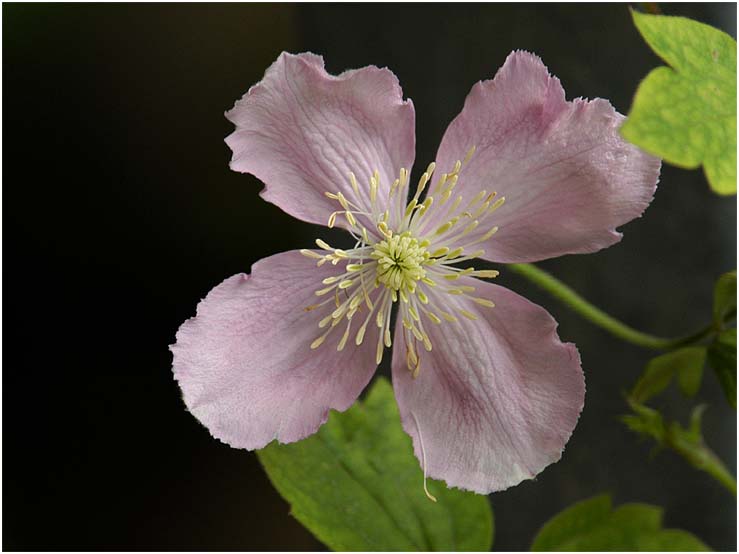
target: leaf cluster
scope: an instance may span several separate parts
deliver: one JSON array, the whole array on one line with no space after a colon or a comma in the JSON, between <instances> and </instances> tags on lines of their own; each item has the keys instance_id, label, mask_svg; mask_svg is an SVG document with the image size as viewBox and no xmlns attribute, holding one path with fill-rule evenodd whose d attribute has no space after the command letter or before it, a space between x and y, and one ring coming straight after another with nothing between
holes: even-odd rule
<instances>
[{"instance_id":1,"label":"leaf cluster","mask_svg":"<svg viewBox=\"0 0 739 554\"><path fill-rule=\"evenodd\" d=\"M627 397L632 413L621 418L628 428L637 433L651 438L656 442L657 448L669 448L682 456L695 468L707 472L736 494L736 481L721 461L705 443L701 431L701 421L706 405L698 405L693 409L688 426L684 428L678 421L667 421L659 411L646 405L647 401L662 392L675 380L685 397L694 397L701 385L704 367L707 360L714 371L731 406L736 409L736 328L724 329L727 320L736 316L736 271L721 275L714 288L713 317L714 337L710 344L686 346L653 358L647 365L643 373Z\"/></svg>"}]
</instances>

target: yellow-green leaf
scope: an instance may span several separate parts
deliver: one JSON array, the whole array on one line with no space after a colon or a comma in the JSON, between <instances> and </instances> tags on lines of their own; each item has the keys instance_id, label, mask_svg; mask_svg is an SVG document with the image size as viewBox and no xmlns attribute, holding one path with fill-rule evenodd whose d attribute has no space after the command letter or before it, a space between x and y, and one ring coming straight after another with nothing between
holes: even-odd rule
<instances>
[{"instance_id":1,"label":"yellow-green leaf","mask_svg":"<svg viewBox=\"0 0 739 554\"><path fill-rule=\"evenodd\" d=\"M708 25L682 17L649 15L632 11L634 22L646 42L670 67L660 67L649 73L639 86L628 118L621 128L622 136L634 144L674 165L690 169L703 165L709 184L714 191L722 195L736 194L736 41L723 32Z\"/></svg>"}]
</instances>

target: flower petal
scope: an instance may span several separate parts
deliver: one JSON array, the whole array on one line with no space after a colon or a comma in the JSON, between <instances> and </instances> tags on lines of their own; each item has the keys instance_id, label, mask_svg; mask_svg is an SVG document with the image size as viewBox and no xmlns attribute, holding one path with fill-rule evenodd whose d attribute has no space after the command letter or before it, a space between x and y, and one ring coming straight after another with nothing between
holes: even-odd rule
<instances>
[{"instance_id":1,"label":"flower petal","mask_svg":"<svg viewBox=\"0 0 739 554\"><path fill-rule=\"evenodd\" d=\"M340 193L363 209L369 207L369 180L375 169L380 173L379 212L384 211L390 184L396 179L401 167L410 170L415 154L415 113L411 100L402 100L402 90L395 75L388 69L371 66L332 76L325 71L322 57L307 53L296 55L282 53L266 73L262 81L250 89L225 116L236 125L236 130L225 140L233 152L231 167L235 171L252 173L266 184L261 196L299 219L325 225L331 212L342 209L337 202L326 197L325 192ZM359 198L353 190L348 179L350 171L355 174L359 184Z\"/></svg>"},{"instance_id":2,"label":"flower petal","mask_svg":"<svg viewBox=\"0 0 739 554\"><path fill-rule=\"evenodd\" d=\"M462 111L448 127L437 154L439 171L450 171L457 159L463 160L472 145L477 148L469 163L462 168L456 190L469 199L483 189L497 191L506 203L490 216L491 225L479 225L478 237L494 224L500 227L498 233L481 245L485 250L485 258L500 262L522 262L540 260L565 254L594 252L618 242L621 237L615 228L641 215L652 199L659 176L660 161L624 141L617 131L624 118L604 99L567 101L559 80L551 76L539 57L519 51L510 54L494 79L474 84Z\"/></svg>"},{"instance_id":3,"label":"flower petal","mask_svg":"<svg viewBox=\"0 0 739 554\"><path fill-rule=\"evenodd\" d=\"M315 432L326 420L330 409L345 410L352 404L369 381L375 369L374 347L378 337L375 327L368 328L366 341L358 348L351 339L340 353L335 347L345 328L339 325L319 348L312 350L310 345L322 331L316 324L325 314L319 309L306 313L305 308L316 302L315 290L322 285L320 280L338 271L330 264L317 269L315 260L307 259L296 250L271 256L254 264L252 275L236 274L213 289L198 306L197 316L185 322L178 331L176 344L171 347L174 356L173 370L188 408L215 437L232 446L250 449L261 448L275 438L284 443L299 440ZM326 308L329 312L335 308L332 301Z\"/></svg>"},{"instance_id":4,"label":"flower petal","mask_svg":"<svg viewBox=\"0 0 739 554\"><path fill-rule=\"evenodd\" d=\"M505 489L533 477L558 459L575 426L584 402L584 379L577 350L573 344L560 342L556 332L556 322L544 309L505 288L465 277L458 282L476 287L475 295L495 301L495 308L484 307L458 296L445 301L446 310L464 309L477 316L476 322L459 315L459 322L426 325L433 349L430 353L422 352L418 377L414 380L407 369L400 333L396 338L393 360L393 380L404 429L412 437L416 455L421 463L426 463L428 476L444 480L450 485L484 494ZM437 292L432 300L438 304L443 294Z\"/></svg>"}]
</instances>

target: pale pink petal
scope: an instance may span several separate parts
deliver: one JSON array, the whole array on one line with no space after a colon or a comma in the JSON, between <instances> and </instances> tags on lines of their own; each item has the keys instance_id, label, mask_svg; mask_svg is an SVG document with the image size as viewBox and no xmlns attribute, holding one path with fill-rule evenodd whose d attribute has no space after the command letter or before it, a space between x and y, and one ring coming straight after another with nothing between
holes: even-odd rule
<instances>
[{"instance_id":1,"label":"pale pink petal","mask_svg":"<svg viewBox=\"0 0 739 554\"><path fill-rule=\"evenodd\" d=\"M274 439L284 442L297 441L315 432L326 420L330 409L345 410L352 404L369 381L376 367L375 359L376 327L370 325L364 344L358 348L351 339L341 353L335 348L345 328L339 325L318 349L312 350L309 345L319 336L318 320L335 308L332 301L324 308L306 312L305 308L317 302L314 291L323 286L320 280L338 271L330 263L318 269L314 261L293 250L266 258L253 265L252 275L235 275L213 289L198 306L196 317L185 322L178 331L176 344L171 347L174 356L173 371L182 391L186 406L215 437L232 446L253 449L261 448Z\"/></svg>"},{"instance_id":2,"label":"pale pink petal","mask_svg":"<svg viewBox=\"0 0 739 554\"><path fill-rule=\"evenodd\" d=\"M376 169L380 175L379 212L384 212L388 189L402 167L410 170L415 154L415 113L411 100L403 101L402 90L395 75L388 69L371 66L332 76L325 71L322 57L307 53L296 55L283 53L267 71L262 81L250 89L225 116L236 125L236 130L225 140L233 152L231 169L251 173L266 184L261 196L296 217L316 224L325 224L331 212L342 209L337 202L326 197L324 193L340 191L348 199L363 208L369 207L369 179ZM348 177L351 171L356 175L360 191L359 198L353 190ZM345 221L338 217L337 225Z\"/></svg>"},{"instance_id":3,"label":"pale pink petal","mask_svg":"<svg viewBox=\"0 0 739 554\"><path fill-rule=\"evenodd\" d=\"M444 303L448 312L460 307L478 316L475 322L459 315L459 323L425 324L433 348L431 352L421 351L420 373L414 380L407 369L402 334L396 333L393 360L393 381L404 429L412 437L417 458L427 465L428 476L446 481L448 485L484 494L508 488L534 476L559 458L576 424L584 402L584 379L577 350L573 344L560 342L556 332L556 322L544 309L505 288L466 277L459 282L476 287L476 295L495 301L495 308L484 307L463 298L436 293L431 303L449 299Z\"/></svg>"},{"instance_id":4,"label":"pale pink petal","mask_svg":"<svg viewBox=\"0 0 739 554\"><path fill-rule=\"evenodd\" d=\"M476 153L462 170L455 190L470 199L481 190L495 191L506 198L505 204L489 218L489 223L478 227L477 237L496 224L499 232L482 245L487 259L502 262L534 261L570 253L593 252L613 244L622 238L615 228L641 215L652 199L659 176L660 161L624 141L617 131L624 118L604 99L566 101L564 91L558 79L552 76L539 58L526 52L511 53L494 79L474 84L461 112L446 130L437 155L438 171L447 171L475 145Z\"/></svg>"}]
</instances>

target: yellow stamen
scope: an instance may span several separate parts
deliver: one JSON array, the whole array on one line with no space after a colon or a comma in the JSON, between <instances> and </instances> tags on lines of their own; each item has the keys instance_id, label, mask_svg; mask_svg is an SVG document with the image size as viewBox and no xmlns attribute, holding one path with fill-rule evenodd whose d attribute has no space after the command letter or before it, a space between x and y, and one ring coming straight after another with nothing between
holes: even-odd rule
<instances>
[{"instance_id":1,"label":"yellow stamen","mask_svg":"<svg viewBox=\"0 0 739 554\"><path fill-rule=\"evenodd\" d=\"M432 161L420 178L413 196L406 204L410 173L401 167L396 180L381 187L379 170L374 170L369 179L369 194L361 189L354 172L347 173L352 192L347 199L342 191L325 192L326 197L337 202L342 209L331 213L328 219L328 227L336 227L338 215L343 215L351 234L357 241L353 248L335 248L322 239L317 239L316 244L323 252L304 249L299 252L321 266L327 262L338 267L334 275L325 276L321 281L325 287L314 292L316 296L333 295L304 308L305 312L324 310L317 324L323 333L310 344L312 349L319 348L333 328L343 323L345 327L336 345L337 351L344 351L351 335L356 346L362 345L371 319L378 327L376 361L380 364L385 349L392 346L391 317L393 303L400 302L402 328L409 371L415 379L420 372L419 342L430 352L433 346L420 315L421 311L434 325L459 322L456 315L443 310L442 296L430 297L430 291L441 279L450 286L441 287L442 291L490 308L495 306L490 299L471 296L476 287L459 283L460 277L492 278L498 275L498 271L450 266L484 255L484 250L472 251L472 245L487 241L499 230L484 219L503 205L505 199L483 190L467 201L454 191L464 168L476 151L473 145L462 161L457 160L449 172L441 174L435 185L430 187L436 166ZM471 320L479 318L475 313L453 304L455 313ZM352 329L352 319L361 311L361 323L355 333ZM378 207L377 195L381 190L387 202ZM384 287L373 301L370 296L377 287ZM488 231L478 236L478 230L483 222ZM366 219L369 228L357 221L360 216ZM460 239L469 235L473 237L468 244ZM425 190L426 198L420 203L420 196Z\"/></svg>"}]
</instances>

